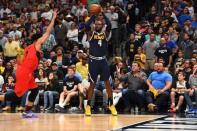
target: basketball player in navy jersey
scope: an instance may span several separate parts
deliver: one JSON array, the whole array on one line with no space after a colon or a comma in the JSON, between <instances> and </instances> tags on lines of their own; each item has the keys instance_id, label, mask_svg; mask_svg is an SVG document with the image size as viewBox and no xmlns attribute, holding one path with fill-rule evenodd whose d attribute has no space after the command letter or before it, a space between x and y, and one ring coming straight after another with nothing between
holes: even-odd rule
<instances>
[{"instance_id":1,"label":"basketball player in navy jersey","mask_svg":"<svg viewBox=\"0 0 197 131\"><path fill-rule=\"evenodd\" d=\"M91 100L98 75L100 75L100 79L103 81L105 81L105 86L108 94L108 98L109 110L110 110L112 115L117 115L117 112L115 107L113 104L112 93L112 89L110 85L109 79L110 75L109 67L107 62L106 55L108 49L108 45L107 38L110 32L111 28L111 24L108 18L103 13L99 16L97 17L93 15L90 19L86 24L87 28L94 22L95 28L89 33L88 38L90 46L89 51L89 70L90 86L88 90L88 95L87 93L88 100L87 105L85 110L85 114L88 116L92 115L91 114L90 100ZM105 29L105 31L103 31L105 24L107 25Z\"/></svg>"}]
</instances>

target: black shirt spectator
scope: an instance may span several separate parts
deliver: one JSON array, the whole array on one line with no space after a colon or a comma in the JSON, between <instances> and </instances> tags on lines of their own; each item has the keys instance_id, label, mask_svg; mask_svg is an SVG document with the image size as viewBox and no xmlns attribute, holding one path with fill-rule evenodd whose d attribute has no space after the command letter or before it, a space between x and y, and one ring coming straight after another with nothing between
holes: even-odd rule
<instances>
[{"instance_id":1,"label":"black shirt spectator","mask_svg":"<svg viewBox=\"0 0 197 131\"><path fill-rule=\"evenodd\" d=\"M164 45L165 43L165 39L163 38L161 38L161 43L160 47L156 49L155 54L156 58L157 56L157 62L159 58L162 58L163 59L165 63L163 64L166 66L170 66L170 65L172 61L172 55L171 57L172 53L171 49L170 49Z\"/></svg>"},{"instance_id":2,"label":"black shirt spectator","mask_svg":"<svg viewBox=\"0 0 197 131\"><path fill-rule=\"evenodd\" d=\"M70 77L66 77L64 80L64 86L66 86L68 91L72 90L74 87L74 86L79 84L80 83L82 82L75 76L71 78Z\"/></svg>"},{"instance_id":3,"label":"black shirt spectator","mask_svg":"<svg viewBox=\"0 0 197 131\"><path fill-rule=\"evenodd\" d=\"M125 50L127 55L130 59L130 61L133 61L134 60L134 56L137 52L138 47L142 46L141 45L139 41L137 40L135 40L135 35L134 34L130 34L130 38L129 41L126 42Z\"/></svg>"}]
</instances>

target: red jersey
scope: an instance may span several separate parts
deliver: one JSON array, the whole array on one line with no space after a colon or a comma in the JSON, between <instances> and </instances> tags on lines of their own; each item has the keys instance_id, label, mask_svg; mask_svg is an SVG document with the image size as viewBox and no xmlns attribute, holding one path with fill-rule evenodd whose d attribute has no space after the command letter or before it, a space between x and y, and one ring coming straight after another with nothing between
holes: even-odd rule
<instances>
[{"instance_id":1,"label":"red jersey","mask_svg":"<svg viewBox=\"0 0 197 131\"><path fill-rule=\"evenodd\" d=\"M36 51L35 44L31 44L31 45L26 48L25 47L24 56L20 64L17 64L16 77L16 82L15 91L17 96L20 97L28 90L30 89L37 88L37 84L35 82L34 76L34 72L37 68L38 66L39 60L36 54Z\"/></svg>"}]
</instances>

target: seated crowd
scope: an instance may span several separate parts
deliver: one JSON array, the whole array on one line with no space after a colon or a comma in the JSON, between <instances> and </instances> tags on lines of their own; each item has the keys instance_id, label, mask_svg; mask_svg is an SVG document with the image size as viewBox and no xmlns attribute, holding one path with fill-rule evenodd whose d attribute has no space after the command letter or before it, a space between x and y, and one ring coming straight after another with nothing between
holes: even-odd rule
<instances>
[{"instance_id":1,"label":"seated crowd","mask_svg":"<svg viewBox=\"0 0 197 131\"><path fill-rule=\"evenodd\" d=\"M103 9L103 13L108 17L112 25L110 35L107 39L109 48L107 57L110 69L110 82L113 92L113 103L116 107L119 113L145 113L147 112L158 113L168 112L175 113L180 112L197 113L197 17L194 7L195 3L191 0L161 0L160 4L154 1L146 1L142 4L140 1L128 0L123 1L119 0L100 0ZM54 8L58 8L60 11L53 30L48 39L42 47L42 54L38 69L34 72L35 80L39 88L39 92L34 103L34 111L39 112L68 112L83 113L87 102L87 91L90 85L90 79L88 71L89 43L87 34L91 31L84 28L90 17L86 3L80 2L80 0L69 0L65 3L57 3L61 1L39 0L32 1L26 6L29 8L22 8L18 1L10 1L4 0L5 3L0 7L0 94L14 90L17 62L26 47L31 44L31 36L35 33L44 33L51 19L52 12ZM108 100L104 82L98 76L91 103L91 107L95 113L106 113L110 110L107 107ZM18 112L23 111L29 94L28 90L20 101L11 102L7 101L0 103L0 109L5 112L14 111ZM11 4L5 4L7 2Z\"/></svg>"}]
</instances>

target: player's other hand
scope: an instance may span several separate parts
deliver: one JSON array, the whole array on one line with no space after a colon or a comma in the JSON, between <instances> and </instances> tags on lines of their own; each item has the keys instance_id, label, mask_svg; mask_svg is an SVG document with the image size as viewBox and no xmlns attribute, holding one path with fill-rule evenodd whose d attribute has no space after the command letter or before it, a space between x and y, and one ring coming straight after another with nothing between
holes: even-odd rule
<instances>
[{"instance_id":1,"label":"player's other hand","mask_svg":"<svg viewBox=\"0 0 197 131\"><path fill-rule=\"evenodd\" d=\"M55 20L57 16L59 12L58 13L58 9L54 9L53 13L53 17Z\"/></svg>"}]
</instances>

